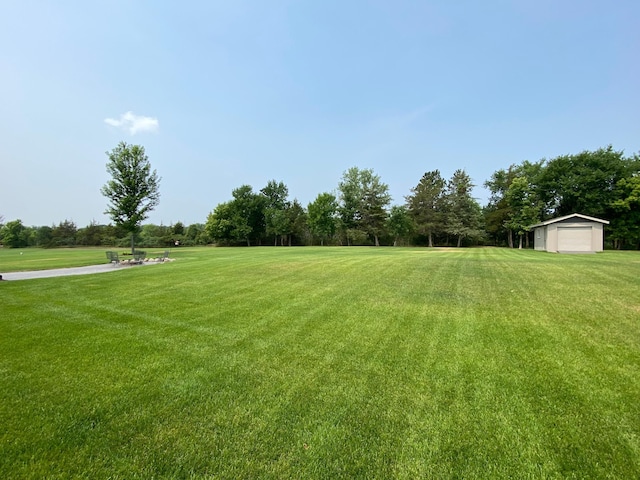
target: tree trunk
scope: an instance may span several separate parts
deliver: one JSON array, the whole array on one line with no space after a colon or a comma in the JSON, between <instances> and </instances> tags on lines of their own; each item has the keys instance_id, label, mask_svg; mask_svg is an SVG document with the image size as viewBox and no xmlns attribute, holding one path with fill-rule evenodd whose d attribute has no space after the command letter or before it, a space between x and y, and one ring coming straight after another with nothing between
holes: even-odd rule
<instances>
[{"instance_id":1,"label":"tree trunk","mask_svg":"<svg viewBox=\"0 0 640 480\"><path fill-rule=\"evenodd\" d=\"M131 255L133 256L135 251L134 248L134 232L132 232L131 235Z\"/></svg>"},{"instance_id":2,"label":"tree trunk","mask_svg":"<svg viewBox=\"0 0 640 480\"><path fill-rule=\"evenodd\" d=\"M274 238L274 246L277 246L278 245L277 240L278 239L277 234Z\"/></svg>"},{"instance_id":3,"label":"tree trunk","mask_svg":"<svg viewBox=\"0 0 640 480\"><path fill-rule=\"evenodd\" d=\"M508 244L509 248L514 248L513 237L513 233L511 229L509 229L508 232Z\"/></svg>"},{"instance_id":4,"label":"tree trunk","mask_svg":"<svg viewBox=\"0 0 640 480\"><path fill-rule=\"evenodd\" d=\"M433 232L429 231L428 236L428 247L433 247L433 238L432 233Z\"/></svg>"},{"instance_id":5,"label":"tree trunk","mask_svg":"<svg viewBox=\"0 0 640 480\"><path fill-rule=\"evenodd\" d=\"M374 235L375 242L375 246L378 247L380 246L378 236L376 235Z\"/></svg>"},{"instance_id":6,"label":"tree trunk","mask_svg":"<svg viewBox=\"0 0 640 480\"><path fill-rule=\"evenodd\" d=\"M522 239L523 235L521 233L519 236L519 245L518 249L522 249Z\"/></svg>"},{"instance_id":7,"label":"tree trunk","mask_svg":"<svg viewBox=\"0 0 640 480\"><path fill-rule=\"evenodd\" d=\"M321 239L321 246L324 246L324 241L325 240Z\"/></svg>"},{"instance_id":8,"label":"tree trunk","mask_svg":"<svg viewBox=\"0 0 640 480\"><path fill-rule=\"evenodd\" d=\"M464 238L460 235L459 237L458 235L457 246L459 249L461 246L462 238Z\"/></svg>"},{"instance_id":9,"label":"tree trunk","mask_svg":"<svg viewBox=\"0 0 640 480\"><path fill-rule=\"evenodd\" d=\"M525 248L529 249L530 245L529 232L526 232L525 237Z\"/></svg>"},{"instance_id":10,"label":"tree trunk","mask_svg":"<svg viewBox=\"0 0 640 480\"><path fill-rule=\"evenodd\" d=\"M250 240L251 239L247 238L247 246L250 247L251 245Z\"/></svg>"},{"instance_id":11,"label":"tree trunk","mask_svg":"<svg viewBox=\"0 0 640 480\"><path fill-rule=\"evenodd\" d=\"M291 247L292 245L292 235L288 235L288 246Z\"/></svg>"},{"instance_id":12,"label":"tree trunk","mask_svg":"<svg viewBox=\"0 0 640 480\"><path fill-rule=\"evenodd\" d=\"M398 238L397 236L395 239L394 237L393 247L396 247L397 246L397 242Z\"/></svg>"}]
</instances>

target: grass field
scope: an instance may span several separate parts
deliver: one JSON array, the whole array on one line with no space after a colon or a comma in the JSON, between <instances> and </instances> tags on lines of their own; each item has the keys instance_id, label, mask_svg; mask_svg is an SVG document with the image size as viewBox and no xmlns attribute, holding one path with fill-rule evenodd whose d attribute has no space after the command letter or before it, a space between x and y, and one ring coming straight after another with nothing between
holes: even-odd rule
<instances>
[{"instance_id":1,"label":"grass field","mask_svg":"<svg viewBox=\"0 0 640 480\"><path fill-rule=\"evenodd\" d=\"M0 478L332 478L640 478L640 253L608 252L596 255L561 255L502 249L304 248L211 248L173 250L174 262L150 268L121 268L104 274L0 283ZM20 260L11 249L0 250L0 271L20 270L29 259L31 268L56 267L61 255L69 266L84 264L88 250L25 251ZM106 261L103 250L93 250L97 264Z\"/></svg>"},{"instance_id":2,"label":"grass field","mask_svg":"<svg viewBox=\"0 0 640 480\"><path fill-rule=\"evenodd\" d=\"M120 253L130 253L130 248L102 247L93 248L71 248L49 249L34 248L18 249L0 248L0 273L50 269L85 266L107 263L106 251L111 250ZM143 249L151 257L161 256L164 250L160 248Z\"/></svg>"}]
</instances>

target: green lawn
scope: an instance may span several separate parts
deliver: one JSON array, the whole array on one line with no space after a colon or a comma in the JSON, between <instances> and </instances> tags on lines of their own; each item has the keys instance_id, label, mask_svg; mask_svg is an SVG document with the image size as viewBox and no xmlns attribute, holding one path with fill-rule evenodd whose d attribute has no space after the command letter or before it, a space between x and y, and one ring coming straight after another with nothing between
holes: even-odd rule
<instances>
[{"instance_id":1,"label":"green lawn","mask_svg":"<svg viewBox=\"0 0 640 480\"><path fill-rule=\"evenodd\" d=\"M52 249L32 248L20 249L0 248L0 273L37 270L72 267L94 265L109 262L106 256L106 251L110 250L120 253L130 253L130 248L104 247L93 247L89 248L70 248ZM165 249L159 248L145 248L140 249L147 252L148 256L160 256Z\"/></svg>"},{"instance_id":2,"label":"green lawn","mask_svg":"<svg viewBox=\"0 0 640 480\"><path fill-rule=\"evenodd\" d=\"M286 248L175 249L172 254L178 261L149 268L121 268L104 274L0 283L0 478L306 478L640 478L640 252L607 252L596 255L560 255L504 249ZM50 256L68 255L68 263L82 264L80 249L43 251ZM0 252L0 270L9 271L7 259L16 252L6 249ZM103 250L93 250L97 264L106 261ZM43 259L37 266L60 266ZM25 250L22 258L41 254Z\"/></svg>"}]
</instances>

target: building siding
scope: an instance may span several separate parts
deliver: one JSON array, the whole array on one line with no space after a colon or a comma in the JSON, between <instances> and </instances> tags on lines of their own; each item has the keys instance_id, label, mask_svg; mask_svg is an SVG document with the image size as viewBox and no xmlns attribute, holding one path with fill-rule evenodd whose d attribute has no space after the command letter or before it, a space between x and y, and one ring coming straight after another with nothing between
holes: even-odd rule
<instances>
[{"instance_id":1,"label":"building siding","mask_svg":"<svg viewBox=\"0 0 640 480\"><path fill-rule=\"evenodd\" d=\"M608 222L603 220L595 219L591 220L577 216L570 216L557 221L552 220L534 226L534 246L535 250L554 252L564 251L567 252L584 253L599 252L603 251L604 240L603 242L604 231L603 224Z\"/></svg>"}]
</instances>

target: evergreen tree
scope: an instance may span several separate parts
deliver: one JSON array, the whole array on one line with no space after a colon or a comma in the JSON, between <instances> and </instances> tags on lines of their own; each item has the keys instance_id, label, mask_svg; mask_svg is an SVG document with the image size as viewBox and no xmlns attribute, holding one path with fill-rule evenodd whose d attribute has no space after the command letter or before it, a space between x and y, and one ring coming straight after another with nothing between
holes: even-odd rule
<instances>
[{"instance_id":1,"label":"evergreen tree","mask_svg":"<svg viewBox=\"0 0 640 480\"><path fill-rule=\"evenodd\" d=\"M428 246L432 248L434 244L433 239L435 233L443 229L444 213L443 208L444 190L446 183L437 169L424 174L417 186L411 189L412 194L406 197L406 203L410 214L413 220L417 232L428 237Z\"/></svg>"},{"instance_id":2,"label":"evergreen tree","mask_svg":"<svg viewBox=\"0 0 640 480\"><path fill-rule=\"evenodd\" d=\"M445 233L455 236L457 239L457 246L460 247L464 238L478 238L482 236L482 211L480 206L476 200L471 196L471 191L474 186L470 178L465 171L460 169L455 171L448 183L444 197L444 227Z\"/></svg>"}]
</instances>

